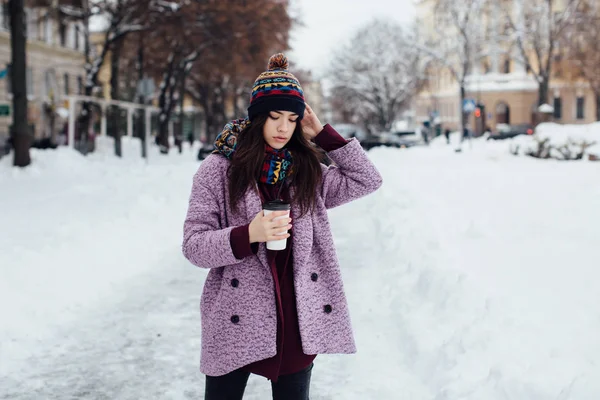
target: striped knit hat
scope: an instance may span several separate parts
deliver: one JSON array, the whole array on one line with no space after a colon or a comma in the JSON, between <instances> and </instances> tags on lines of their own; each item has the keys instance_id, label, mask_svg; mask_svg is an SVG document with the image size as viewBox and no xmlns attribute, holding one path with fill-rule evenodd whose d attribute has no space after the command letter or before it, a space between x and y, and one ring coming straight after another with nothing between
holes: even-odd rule
<instances>
[{"instance_id":1,"label":"striped knit hat","mask_svg":"<svg viewBox=\"0 0 600 400\"><path fill-rule=\"evenodd\" d=\"M260 74L255 81L253 86L250 105L248 109L248 116L251 122L256 115L278 110L289 111L298 114L299 119L303 118L305 107L305 103L303 91L297 78L287 70L289 65L287 59L284 54L280 53L271 56L269 61L268 70Z\"/></svg>"}]
</instances>

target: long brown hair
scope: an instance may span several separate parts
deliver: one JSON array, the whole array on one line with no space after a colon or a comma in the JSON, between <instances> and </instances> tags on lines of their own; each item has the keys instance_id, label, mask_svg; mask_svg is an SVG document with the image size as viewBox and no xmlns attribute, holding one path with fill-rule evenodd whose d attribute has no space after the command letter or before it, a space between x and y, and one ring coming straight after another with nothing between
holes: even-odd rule
<instances>
[{"instance_id":1,"label":"long brown hair","mask_svg":"<svg viewBox=\"0 0 600 400\"><path fill-rule=\"evenodd\" d=\"M254 185L261 172L265 151L265 143L263 133L263 129L269 115L261 114L253 119L251 124L239 134L236 148L228 171L230 200L232 208L236 209L241 199L247 190ZM303 136L300 120L298 121L292 136L286 147L293 155L293 173L290 177L291 183L295 190L292 202L299 204L302 216L313 209L316 201L316 191L322 180L322 171L320 163L323 157L317 148Z\"/></svg>"}]
</instances>

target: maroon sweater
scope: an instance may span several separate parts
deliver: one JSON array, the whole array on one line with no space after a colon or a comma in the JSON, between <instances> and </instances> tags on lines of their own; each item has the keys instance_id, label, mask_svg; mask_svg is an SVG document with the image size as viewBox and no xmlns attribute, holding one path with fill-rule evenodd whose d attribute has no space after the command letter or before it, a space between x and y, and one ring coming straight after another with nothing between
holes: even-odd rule
<instances>
[{"instance_id":1,"label":"maroon sweater","mask_svg":"<svg viewBox=\"0 0 600 400\"><path fill-rule=\"evenodd\" d=\"M297 317L293 272L293 259L290 236L285 250L277 251L267 250L267 256L270 268L274 279L278 313L277 328L277 354L273 357L255 362L242 368L246 371L260 375L276 382L279 376L295 373L309 366L317 355L307 355L303 352ZM255 254L258 250L258 243L249 244L249 224L232 229L230 239L231 247L236 258L241 259ZM345 145L347 141L336 132L330 125L326 125L322 131L315 137L314 142L328 153ZM260 195L263 202L276 199L279 186L266 184L258 183ZM285 185L280 192L283 200L289 201L289 188ZM289 234L293 235L293 227ZM292 214L292 226L294 216Z\"/></svg>"}]
</instances>

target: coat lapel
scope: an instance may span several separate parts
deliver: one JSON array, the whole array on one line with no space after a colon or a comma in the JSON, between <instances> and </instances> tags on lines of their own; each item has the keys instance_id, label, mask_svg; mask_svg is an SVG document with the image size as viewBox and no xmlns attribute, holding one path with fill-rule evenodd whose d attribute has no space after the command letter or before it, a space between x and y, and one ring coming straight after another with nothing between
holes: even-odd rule
<instances>
[{"instance_id":1,"label":"coat lapel","mask_svg":"<svg viewBox=\"0 0 600 400\"><path fill-rule=\"evenodd\" d=\"M246 210L248 221L252 221L255 217L262 209L262 205L260 197L258 193L258 189L254 186L246 191L245 198L245 202ZM270 268L267 257L266 250L266 246L264 243L260 243L258 247L257 257L262 264L270 271Z\"/></svg>"},{"instance_id":2,"label":"coat lapel","mask_svg":"<svg viewBox=\"0 0 600 400\"><path fill-rule=\"evenodd\" d=\"M300 207L296 204L293 204L291 209L292 223L293 227L292 230L292 243L294 266L303 266L312 247L313 239L313 231L311 222L310 213L300 217L301 213ZM294 193L294 189L290 187L290 196L293 197Z\"/></svg>"}]
</instances>

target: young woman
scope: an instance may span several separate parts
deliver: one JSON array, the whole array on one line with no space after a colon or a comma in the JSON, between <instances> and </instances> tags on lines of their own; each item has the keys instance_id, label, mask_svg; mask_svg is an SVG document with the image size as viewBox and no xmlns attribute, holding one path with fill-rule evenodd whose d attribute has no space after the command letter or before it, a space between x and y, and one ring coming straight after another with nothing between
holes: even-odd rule
<instances>
[{"instance_id":1,"label":"young woman","mask_svg":"<svg viewBox=\"0 0 600 400\"><path fill-rule=\"evenodd\" d=\"M362 197L377 190L383 180L355 138L347 142L329 125L324 126L306 103L298 80L287 70L288 64L282 53L271 57L268 69L255 80L247 118L230 122L216 140L216 150L202 162L194 178L184 230L183 253L195 266L209 269L201 299L202 335L201 372L206 374L205 400L241 400L250 373L261 375L271 380L273 399L308 400L312 365L317 354L356 352L338 261L326 210ZM284 211L263 215L262 203L277 199L291 203L290 216ZM286 238L286 249L278 251L267 250L265 242ZM323 150L334 164L328 167L321 163Z\"/></svg>"}]
</instances>

